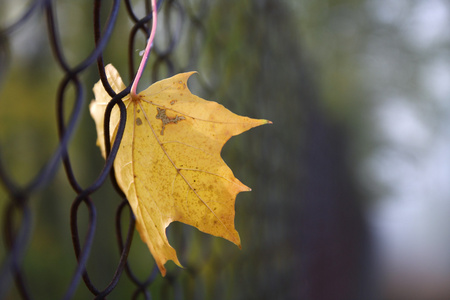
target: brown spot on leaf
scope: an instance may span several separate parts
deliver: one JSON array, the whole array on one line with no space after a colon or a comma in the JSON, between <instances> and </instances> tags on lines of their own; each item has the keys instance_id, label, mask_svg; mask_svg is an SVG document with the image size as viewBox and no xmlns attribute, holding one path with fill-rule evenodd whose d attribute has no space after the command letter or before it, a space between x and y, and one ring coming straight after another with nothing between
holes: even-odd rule
<instances>
[{"instance_id":1,"label":"brown spot on leaf","mask_svg":"<svg viewBox=\"0 0 450 300\"><path fill-rule=\"evenodd\" d=\"M158 114L157 112L156 118L161 120L162 122L162 126L161 135L164 135L165 126L171 123L176 124L179 122L177 121L185 120L185 117L183 116L177 116L173 118L167 116L166 113L166 109L164 109L157 107Z\"/></svg>"}]
</instances>

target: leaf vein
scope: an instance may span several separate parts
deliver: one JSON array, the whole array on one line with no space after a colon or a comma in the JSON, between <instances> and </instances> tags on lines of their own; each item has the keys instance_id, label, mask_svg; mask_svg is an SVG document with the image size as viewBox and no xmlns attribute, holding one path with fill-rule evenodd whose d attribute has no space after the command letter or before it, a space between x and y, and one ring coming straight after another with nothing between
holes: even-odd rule
<instances>
[{"instance_id":1,"label":"leaf vein","mask_svg":"<svg viewBox=\"0 0 450 300\"><path fill-rule=\"evenodd\" d=\"M191 191L193 191L196 196L208 209L216 218L228 232L232 235L232 233L229 229L217 215L201 197L197 192L191 185L190 183L180 171L181 169L176 166L176 165L166 150L163 146L163 144L158 137L152 125L151 124L147 114L140 102L139 104L139 108L140 107L143 113L147 123L149 126L152 132L154 137L160 146L165 155L175 169L177 173L178 174L182 177L184 181L188 186Z\"/></svg>"}]
</instances>

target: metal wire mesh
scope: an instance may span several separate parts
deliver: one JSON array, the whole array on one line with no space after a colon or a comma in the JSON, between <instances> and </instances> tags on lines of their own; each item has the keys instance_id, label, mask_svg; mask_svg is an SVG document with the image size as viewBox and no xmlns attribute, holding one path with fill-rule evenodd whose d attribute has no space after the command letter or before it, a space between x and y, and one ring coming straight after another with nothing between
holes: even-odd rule
<instances>
[{"instance_id":1,"label":"metal wire mesh","mask_svg":"<svg viewBox=\"0 0 450 300\"><path fill-rule=\"evenodd\" d=\"M255 239L245 254L222 250L219 257L217 248L233 247L213 239L203 238L198 232L174 224L168 236L186 269L180 270L168 267L166 278L160 278L156 266L131 263L135 222L127 201L115 181L112 166L124 130L126 114L121 98L129 92L130 87L117 94L109 87L104 70L105 62L113 62L118 69L128 71L128 82L132 82L139 60L139 49L143 49L151 28L151 9L149 1L124 0L121 7L119 0L104 1L98 0L76 3L91 8L93 28L83 28L82 20L70 26L70 6L62 16L58 6L65 1L35 0L10 24L0 31L0 81L7 75L10 57L15 54L10 52L10 40L34 18L44 17L47 24L47 37L53 53L52 61L58 65L60 77L56 93L53 97L56 109L58 142L37 173L25 183L14 178L2 151L8 146L0 142L0 180L6 193L1 226L5 251L0 269L0 299L12 295L24 299L34 299L36 278L28 277L26 270L26 253L33 236L34 197L55 182L62 161L64 177L75 195L70 207L70 228L76 263L61 287L52 285L52 298L81 299L88 297L99 299L152 299L288 299L298 283L292 281L298 266L295 256L295 233L279 233L290 222L296 224L298 207L297 197L299 188L294 181L300 169L279 167L272 150L255 143L242 142L242 151L232 151L227 155L243 157L237 164L247 164L249 169L258 169L260 177L270 177L271 169L278 169L278 174L269 180L281 182L285 187L283 197L291 200L284 210L277 209L275 200L269 207L258 200L269 197L279 200L281 194L275 188L253 193L254 200L251 215L245 215L247 234ZM283 87L282 79L269 78L270 72L261 72L261 66L280 64L266 58L279 50L278 58L287 57L290 65L280 65L294 75L300 64L292 64L296 57L294 43L278 49L266 44L262 36L270 34L261 30L271 20L284 18L276 13L277 1L251 1L217 2L214 7L209 0L158 0L160 25L144 79L150 82L187 70L199 70L200 75L192 83L192 90L201 90L206 99L217 93L229 109L256 106L261 118L271 110L262 99L274 96L275 90L259 82L272 82ZM76 139L91 87L99 77L112 99L104 117L107 125L113 105L118 105L122 115L114 145L106 141L108 157L101 171L94 175L79 171L76 151L70 151L71 141ZM99 232L103 207L116 205L114 224L119 256L100 283L96 270L95 257L96 248L105 249ZM229 87L239 81L246 80L245 67L255 77L249 80L257 89L251 91L254 102L232 101L235 94ZM90 51L78 53L71 51L71 26L92 33L93 43L83 48ZM272 133L264 138L277 142L270 146L282 153L298 151L297 141L279 133ZM228 39L234 33L255 51L245 56L240 44L221 57ZM291 128L297 126L298 114L288 115L284 108L279 110L278 119ZM302 111L302 101L291 101L286 88L284 98L292 113ZM115 191L115 195L108 194L98 201L96 197L110 181ZM220 19L214 35L209 32L210 19ZM239 67L241 71L230 78L230 66ZM250 210L249 204L240 204L240 215ZM108 197L121 198L119 202L103 204ZM211 64L210 52L219 53ZM280 30L275 36L289 35L287 31ZM292 164L292 160L277 162L282 165ZM125 279L125 293L119 291ZM260 154L249 163L252 153ZM306 80L301 88L310 89ZM229 22L239 21L239 28ZM238 10L241 15L230 18ZM279 46L281 40L271 43Z\"/></svg>"},{"instance_id":2,"label":"metal wire mesh","mask_svg":"<svg viewBox=\"0 0 450 300\"><path fill-rule=\"evenodd\" d=\"M32 298L22 266L25 251L30 237L31 225L30 197L53 179L61 160L69 183L77 195L72 204L70 219L73 246L78 264L63 299L69 299L73 297L81 279L96 299L102 299L112 292L124 270L136 287L133 300L142 294L146 300L150 297L148 289L157 275L155 266L147 279L141 280L136 277L128 264L127 259L133 235L135 222L126 200L115 182L112 166L125 126L126 114L121 98L129 92L129 87L117 95L109 85L105 75L103 53L112 34L118 18L120 1L116 0L109 4L109 13L103 25L101 19L103 1L93 1L93 17L95 46L87 56L75 65L69 63L66 57L59 32L55 2L37 0L32 2L19 18L0 32L2 71L2 75L6 70L6 64L9 55L6 40L29 21L33 14L44 14L47 22L49 40L55 59L64 75L59 85L56 101L59 142L58 146L38 174L25 185L19 185L8 175L8 171L0 159L0 178L10 199L5 210L2 224L7 254L1 267L0 280L0 299L5 294L12 280L23 300ZM117 104L120 108L121 118L116 141L112 146L107 143L108 158L102 171L94 182L87 187L82 187L73 170L72 159L68 152L68 144L74 133L80 118L86 92L80 77L92 64L96 64L104 87L113 98L106 112L106 125L108 122L112 107ZM109 173L116 189L123 199L117 210L116 225L118 244L121 254L117 269L106 288L100 289L94 285L86 268L86 264L93 242L97 219L96 206L90 196L102 186L107 179ZM165 18L166 28L165 33L170 42L164 47L157 45L154 52L156 57L152 69L154 79L164 76L161 71L165 67L170 76L181 67L175 68L171 56L180 39L180 27L171 29L174 17L180 17L180 25L186 16L185 10L190 8L186 5L182 5L177 1L160 1L156 4ZM129 19L133 23L129 36L128 57L130 78L134 76L136 70L135 55L135 42L140 31L148 38L150 29L151 12L150 1L145 2L145 12L137 11L138 7L130 1L126 0L125 5ZM88 211L88 224L84 239L79 231L79 210L83 204ZM126 233L122 234L122 215L128 212L130 216ZM69 100L68 92L69 86L75 89L75 99L71 108L67 108ZM64 118L67 109L71 111L68 118ZM203 2L202 7L208 6Z\"/></svg>"}]
</instances>

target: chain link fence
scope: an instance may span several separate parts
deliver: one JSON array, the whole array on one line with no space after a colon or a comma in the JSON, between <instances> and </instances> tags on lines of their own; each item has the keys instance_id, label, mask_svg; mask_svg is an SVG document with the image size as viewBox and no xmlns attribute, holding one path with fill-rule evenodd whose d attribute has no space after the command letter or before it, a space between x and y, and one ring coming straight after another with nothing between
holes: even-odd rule
<instances>
[{"instance_id":1,"label":"chain link fence","mask_svg":"<svg viewBox=\"0 0 450 300\"><path fill-rule=\"evenodd\" d=\"M183 71L198 70L198 74L189 81L192 92L204 98L218 101L237 114L273 120L275 125L257 129L227 142L222 154L239 179L252 188L252 192L238 195L236 206L236 227L242 238L243 250L223 240L205 235L188 226L176 223L168 228L169 243L176 249L184 270L169 262L167 277L161 277L148 251L137 235L133 215L111 172L118 143L108 146L110 153L105 163L95 145L95 127L88 115L87 104L92 97L91 88L100 76L107 88L104 66L112 62L122 75L126 84L131 83L151 28L151 1L114 0L72 1L35 0L28 3L0 2L0 183L1 240L0 245L0 299L299 299L322 299L313 296L315 285L307 280L311 274L308 263L314 267L317 235L313 236L307 226L316 228L317 214L301 214L302 209L321 187L316 184L323 179L333 181L339 167L333 172L316 166L315 161L333 150L332 160L342 160L333 144L321 144L320 136L330 128L323 124L316 91L299 40L298 30L288 1L261 0L229 1L187 0L161 0L157 1L159 21L155 44L143 78L141 89L155 81ZM120 99L129 92L129 88L114 96L109 109L116 103L124 111ZM119 142L125 123L122 116L118 133ZM303 237L312 242L306 245L299 242Z\"/></svg>"}]
</instances>

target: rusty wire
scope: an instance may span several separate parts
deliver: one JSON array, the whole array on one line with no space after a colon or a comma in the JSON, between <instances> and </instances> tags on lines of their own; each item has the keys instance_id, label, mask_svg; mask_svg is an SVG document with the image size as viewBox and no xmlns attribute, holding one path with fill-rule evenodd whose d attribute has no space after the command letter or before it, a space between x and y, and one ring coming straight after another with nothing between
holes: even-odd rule
<instances>
[{"instance_id":1,"label":"rusty wire","mask_svg":"<svg viewBox=\"0 0 450 300\"><path fill-rule=\"evenodd\" d=\"M136 288L132 298L143 297L150 300L149 288L157 275L156 265L149 273L148 277L143 280L134 274L127 261L135 226L135 221L126 199L115 181L113 164L124 130L126 118L126 111L121 99L129 92L130 87L116 94L109 85L105 74L103 54L116 24L120 8L120 0L111 1L106 22L101 25L102 0L93 0L94 34L95 46L83 60L74 66L69 63L64 52L58 26L58 16L55 9L56 1L46 0L34 0L15 22L0 31L0 80L6 69L6 63L9 55L6 41L20 28L26 26L32 15L44 14L47 22L47 31L54 58L64 75L60 83L56 97L57 123L59 138L59 144L38 174L27 184L20 186L12 179L0 155L0 181L7 193L9 198L7 206L3 214L2 228L6 247L6 257L0 267L0 299L6 295L13 281L22 299L33 299L32 292L29 288L22 264L30 237L31 221L30 199L33 194L49 184L61 162L70 185L77 195L72 204L70 216L70 225L77 266L75 271L62 299L72 299L82 281L96 299L103 299L113 291L124 271ZM107 92L111 95L112 99L106 110L105 117L105 137L109 136L109 120L112 108L117 104L120 109L120 121L116 139L112 146L106 138L107 158L103 169L95 181L87 187L82 187L73 170L72 158L68 152L69 143L74 134L82 113L82 108L86 99L86 89L80 77L87 68L97 64L99 76ZM101 289L94 284L86 267L94 239L94 233L97 228L97 217L96 206L91 197L105 182L109 176L122 200L116 212L116 230L118 246L121 255L116 270L107 286ZM152 68L152 79L161 78L163 65L170 75L183 68L175 65L171 56L180 39L182 26L186 16L185 7L177 0L158 0L157 5L159 12L164 14L169 42L166 47L155 46L153 54L155 58ZM137 13L131 0L124 0L125 8L129 18L134 24L130 29L128 51L128 68L132 79L136 71L135 52L135 44L139 31L148 37L151 29L151 10L150 1L146 1L146 10L143 18L138 17L142 12ZM78 213L82 205L88 210L88 221L87 232L80 234ZM69 86L75 90L75 100L72 107L68 109L68 92ZM63 113L70 109L70 115L66 120ZM128 228L125 235L122 231L123 225ZM129 219L129 223L124 225L123 219Z\"/></svg>"},{"instance_id":2,"label":"rusty wire","mask_svg":"<svg viewBox=\"0 0 450 300\"><path fill-rule=\"evenodd\" d=\"M63 73L56 95L52 95L57 112L58 143L35 176L24 184L14 180L5 153L6 143L0 143L0 183L7 196L6 203L2 201L0 258L0 299L12 295L22 299L36 299L36 279L26 272L26 259L31 252L33 219L37 214L33 207L37 194L51 185L59 165L64 167L63 179L69 183L76 197L66 196L61 200L71 202L70 225L75 256L68 254L76 267L62 288L51 286L60 293L44 299L80 299L80 290L94 299L113 299L120 290L119 278L129 284L127 299L305 299L310 295L322 295L324 281L330 280L330 292L351 291L359 280L358 265L370 270L362 260L363 248L368 249L355 189L347 173L346 136L322 108L314 77L310 73L309 54L297 42L296 22L289 18L294 12L277 0L216 1L204 0L158 0L160 27L143 81L155 81L182 71L200 71L195 80L212 101L214 92L220 95L223 104L252 106L256 116L271 119L280 130L264 129L265 142L246 138L237 155L253 171L255 187L251 197L257 200L242 204L239 214L245 217L245 227L238 230L252 239L238 255L226 250L217 255L218 242L203 238L175 223L168 234L176 237L172 243L185 267L182 271L169 270L163 280L155 267L144 265L144 272L128 261L135 225L131 210L111 171L125 124L126 114L121 98L128 93L129 87L116 94L107 83L104 66L109 61L108 48L120 17L126 15L129 32L122 35L118 58L113 63L126 62L130 83L137 69L137 44L142 45L149 34L151 21L149 0L127 0L119 7L120 0L63 1L52 0L30 0L30 4L16 20L0 30L0 88L9 69L9 57L14 56L8 44L36 15L47 19L47 39L53 50L53 61ZM120 108L121 120L115 143L111 145L106 141L108 156L103 168L89 184L73 169L76 159L68 150L81 118L92 85L99 77L112 99L105 113L105 125L115 104ZM114 197L119 199L113 218L120 257L112 263L114 271L100 275L108 284L100 284L91 265L99 238L93 234L101 230L99 214L105 210L104 201L93 200L110 180L117 191ZM82 12L94 15L93 28L83 35L92 34L95 44L86 56L73 65L60 32L64 24L55 6L61 3L92 3L92 12ZM89 67L98 69L90 84L85 83ZM2 113L9 108L5 99L0 99ZM344 271L336 261L349 263ZM233 49L227 49L232 37ZM323 218L324 206L329 217ZM108 201L106 208L115 205Z\"/></svg>"}]
</instances>

